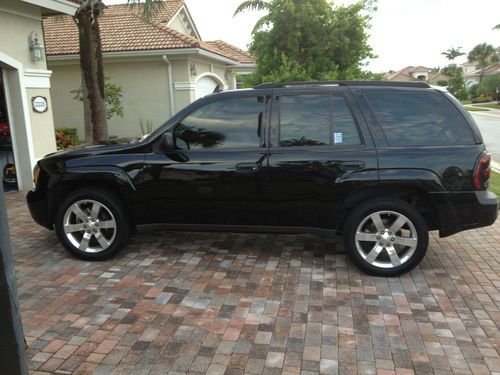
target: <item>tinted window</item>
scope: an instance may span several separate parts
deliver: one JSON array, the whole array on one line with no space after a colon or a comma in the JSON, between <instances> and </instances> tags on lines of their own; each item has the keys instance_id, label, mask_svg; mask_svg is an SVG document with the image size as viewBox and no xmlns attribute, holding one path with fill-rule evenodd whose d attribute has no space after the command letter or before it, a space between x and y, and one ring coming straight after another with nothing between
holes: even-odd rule
<instances>
[{"instance_id":1,"label":"tinted window","mask_svg":"<svg viewBox=\"0 0 500 375\"><path fill-rule=\"evenodd\" d=\"M360 140L356 125L349 108L344 98L339 96L319 95L295 95L293 96L283 96L279 98L280 106L280 146L284 147L295 146L304 146L341 144L346 145L360 144Z\"/></svg>"},{"instance_id":2,"label":"tinted window","mask_svg":"<svg viewBox=\"0 0 500 375\"><path fill-rule=\"evenodd\" d=\"M327 145L330 144L330 122L329 118L330 110L330 97L326 95L296 95L294 96L284 96L280 97L280 146L284 147L293 146Z\"/></svg>"},{"instance_id":3,"label":"tinted window","mask_svg":"<svg viewBox=\"0 0 500 375\"><path fill-rule=\"evenodd\" d=\"M361 144L360 138L355 121L344 97L337 96L333 96L333 134L332 141L334 144L353 145Z\"/></svg>"},{"instance_id":4,"label":"tinted window","mask_svg":"<svg viewBox=\"0 0 500 375\"><path fill-rule=\"evenodd\" d=\"M437 93L420 94L422 93L411 93L383 94L369 93L366 96L379 122L384 130L386 138L390 145L398 146L419 145L442 145L469 144L473 143L473 136L471 130L458 110L444 97Z\"/></svg>"},{"instance_id":5,"label":"tinted window","mask_svg":"<svg viewBox=\"0 0 500 375\"><path fill-rule=\"evenodd\" d=\"M183 148L187 146L191 149L198 149L260 147L260 139L259 134L263 125L262 124L264 106L262 97L250 97L248 98L239 98L217 101L206 105L196 110L191 114L185 118L176 126L174 134L177 141L177 146ZM184 142L178 142L179 139Z\"/></svg>"}]
</instances>

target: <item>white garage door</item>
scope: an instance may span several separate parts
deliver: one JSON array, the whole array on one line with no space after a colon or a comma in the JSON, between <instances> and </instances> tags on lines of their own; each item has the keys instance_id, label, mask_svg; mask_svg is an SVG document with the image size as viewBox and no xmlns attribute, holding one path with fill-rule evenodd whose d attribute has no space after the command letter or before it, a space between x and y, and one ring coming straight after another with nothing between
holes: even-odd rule
<instances>
[{"instance_id":1,"label":"white garage door","mask_svg":"<svg viewBox=\"0 0 500 375\"><path fill-rule=\"evenodd\" d=\"M213 79L207 76L199 79L196 83L196 97L197 99L209 94L213 93L217 88L220 89L219 84Z\"/></svg>"}]
</instances>

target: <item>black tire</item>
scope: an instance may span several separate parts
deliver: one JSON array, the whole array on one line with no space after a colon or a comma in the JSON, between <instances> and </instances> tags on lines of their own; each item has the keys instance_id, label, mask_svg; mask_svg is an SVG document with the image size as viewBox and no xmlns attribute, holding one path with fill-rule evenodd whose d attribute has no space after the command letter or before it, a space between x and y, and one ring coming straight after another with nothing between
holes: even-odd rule
<instances>
[{"instance_id":1,"label":"black tire","mask_svg":"<svg viewBox=\"0 0 500 375\"><path fill-rule=\"evenodd\" d=\"M411 205L401 200L388 198L380 198L363 203L357 207L351 212L346 221L344 227L343 236L345 247L349 257L356 266L369 275L388 277L397 276L408 272L418 265L425 255L428 247L428 231L426 223L421 214ZM388 211L404 215L412 224L417 236L416 247L413 252L409 250L411 247L401 247L403 255L408 254L407 260L395 266L388 254L388 250L382 250L373 263L383 263L385 262L376 260L380 257L386 257L385 263L393 263L386 268L372 264L363 257L358 249L356 242L356 231L361 224L370 225L375 228L375 222L367 218L373 213ZM392 239L384 240L383 237L381 242L375 241L360 242L361 251L364 251L363 245L368 249L365 254L369 252L370 246L376 247L378 242L379 245L388 241L387 245L391 244ZM391 214L381 214L380 217L385 217L388 226L392 225L390 221ZM408 223L403 228L410 228ZM377 233L381 233L376 229L373 230ZM371 231L368 235L374 235ZM384 234L390 236L388 232ZM398 236L395 232L393 236Z\"/></svg>"},{"instance_id":2,"label":"black tire","mask_svg":"<svg viewBox=\"0 0 500 375\"><path fill-rule=\"evenodd\" d=\"M108 259L114 255L128 244L131 232L131 225L128 216L121 199L108 190L83 188L71 193L65 197L57 209L55 220L55 231L61 243L69 253L83 260L103 260ZM97 229L99 232L110 233L108 237L112 237L109 242L109 247L97 252L89 252L81 250L73 244L66 234L64 228L64 221L67 210L74 204L86 200L98 202L105 207L99 211L102 219L102 215L107 215L112 214L108 218L114 219L115 227L112 229ZM94 233L88 234L92 236L89 245L93 243L98 247L100 246ZM73 239L81 234L83 236L84 232L75 231ZM91 214L87 210L85 213ZM76 223L80 225L84 223Z\"/></svg>"}]
</instances>

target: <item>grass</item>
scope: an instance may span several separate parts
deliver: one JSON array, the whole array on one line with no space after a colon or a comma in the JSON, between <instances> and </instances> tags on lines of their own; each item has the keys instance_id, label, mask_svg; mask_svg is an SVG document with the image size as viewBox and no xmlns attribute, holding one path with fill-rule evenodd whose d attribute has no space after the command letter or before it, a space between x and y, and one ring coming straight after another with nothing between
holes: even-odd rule
<instances>
[{"instance_id":1,"label":"grass","mask_svg":"<svg viewBox=\"0 0 500 375\"><path fill-rule=\"evenodd\" d=\"M469 104L471 104L471 100L467 99L459 101L464 105Z\"/></svg>"},{"instance_id":2,"label":"grass","mask_svg":"<svg viewBox=\"0 0 500 375\"><path fill-rule=\"evenodd\" d=\"M488 108L496 109L500 109L500 104L495 104L491 103L489 104L478 104L475 106L479 107Z\"/></svg>"},{"instance_id":3,"label":"grass","mask_svg":"<svg viewBox=\"0 0 500 375\"><path fill-rule=\"evenodd\" d=\"M465 109L471 112L480 111L489 111L489 109L485 108L479 108L476 106L477 107L468 106L464 106Z\"/></svg>"},{"instance_id":4,"label":"grass","mask_svg":"<svg viewBox=\"0 0 500 375\"><path fill-rule=\"evenodd\" d=\"M493 192L498 196L500 196L500 173L499 173L492 171L489 183L489 188L487 189Z\"/></svg>"}]
</instances>

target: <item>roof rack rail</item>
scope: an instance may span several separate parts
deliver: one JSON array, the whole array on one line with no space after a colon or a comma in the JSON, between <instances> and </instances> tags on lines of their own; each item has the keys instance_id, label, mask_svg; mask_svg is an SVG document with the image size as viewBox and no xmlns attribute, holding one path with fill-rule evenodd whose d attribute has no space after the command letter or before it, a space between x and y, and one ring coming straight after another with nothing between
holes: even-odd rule
<instances>
[{"instance_id":1,"label":"roof rack rail","mask_svg":"<svg viewBox=\"0 0 500 375\"><path fill-rule=\"evenodd\" d=\"M373 86L396 87L430 88L432 87L425 82L380 81L348 81L342 80L340 81L312 81L273 83L264 83L254 86L255 89L283 88L288 87L304 87L333 86Z\"/></svg>"}]
</instances>

